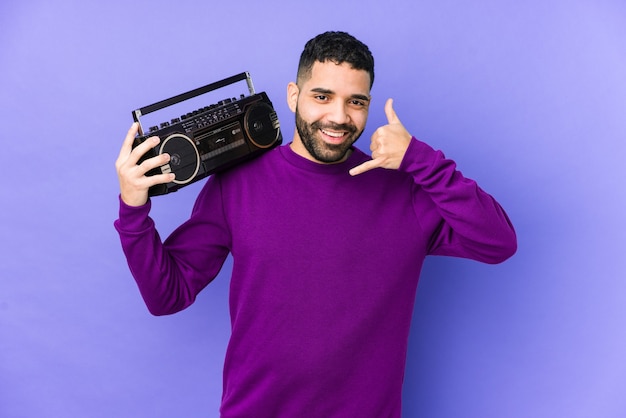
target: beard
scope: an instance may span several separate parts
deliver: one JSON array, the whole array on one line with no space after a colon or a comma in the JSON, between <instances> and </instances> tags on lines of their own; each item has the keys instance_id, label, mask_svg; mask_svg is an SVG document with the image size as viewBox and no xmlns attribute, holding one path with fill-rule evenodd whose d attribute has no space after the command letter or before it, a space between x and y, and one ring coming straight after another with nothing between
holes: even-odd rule
<instances>
[{"instance_id":1,"label":"beard","mask_svg":"<svg viewBox=\"0 0 626 418\"><path fill-rule=\"evenodd\" d=\"M302 119L296 107L296 127L300 138L305 148L314 159L323 163L335 163L340 162L344 159L354 143L358 140L363 131L358 131L356 126L349 124L336 124L332 123L324 124L320 121L316 121L310 124ZM319 136L322 129L346 132L344 141L338 144L330 144L323 141Z\"/></svg>"}]
</instances>

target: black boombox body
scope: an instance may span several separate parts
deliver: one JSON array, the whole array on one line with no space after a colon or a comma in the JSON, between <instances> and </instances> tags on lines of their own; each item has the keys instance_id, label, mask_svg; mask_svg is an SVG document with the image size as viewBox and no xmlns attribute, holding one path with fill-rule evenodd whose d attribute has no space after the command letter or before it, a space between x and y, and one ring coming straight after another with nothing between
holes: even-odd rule
<instances>
[{"instance_id":1,"label":"black boombox body","mask_svg":"<svg viewBox=\"0 0 626 418\"><path fill-rule=\"evenodd\" d=\"M194 182L272 149L282 143L282 136L277 115L265 91L255 94L250 75L245 72L134 111L132 111L134 120L139 123L139 132L133 144L133 148L145 141L149 137L156 136L160 137L160 143L145 154L140 161L165 153L171 156L169 163L149 171L147 176L172 172L176 177L171 183L155 185L149 189L149 196L168 194ZM247 80L249 96L241 95L239 99L224 99L213 105L206 106L150 128L148 133L144 133L140 120L141 116L242 80Z\"/></svg>"}]
</instances>

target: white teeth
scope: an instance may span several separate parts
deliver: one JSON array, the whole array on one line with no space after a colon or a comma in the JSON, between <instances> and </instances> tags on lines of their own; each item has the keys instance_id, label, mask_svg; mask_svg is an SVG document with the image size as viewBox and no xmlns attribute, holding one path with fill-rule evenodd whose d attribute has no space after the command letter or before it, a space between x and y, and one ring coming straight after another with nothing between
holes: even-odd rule
<instances>
[{"instance_id":1,"label":"white teeth","mask_svg":"<svg viewBox=\"0 0 626 418\"><path fill-rule=\"evenodd\" d=\"M332 137L339 138L343 136L344 134L345 133L336 132L332 132L324 130L322 130L323 133L327 135Z\"/></svg>"}]
</instances>

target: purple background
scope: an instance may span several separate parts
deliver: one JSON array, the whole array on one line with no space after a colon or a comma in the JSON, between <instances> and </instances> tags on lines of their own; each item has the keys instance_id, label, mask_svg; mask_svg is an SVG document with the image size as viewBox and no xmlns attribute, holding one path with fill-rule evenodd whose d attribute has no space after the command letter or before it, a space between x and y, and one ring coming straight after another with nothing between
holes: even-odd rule
<instances>
[{"instance_id":1,"label":"purple background","mask_svg":"<svg viewBox=\"0 0 626 418\"><path fill-rule=\"evenodd\" d=\"M404 416L439 418L478 417L626 417L626 209L624 164L626 151L626 3L621 0L338 1L322 0L307 3L260 1L200 2L106 1L97 6L85 1L2 0L0 7L0 113L2 149L0 300L0 417L216 417L221 391L221 366L228 335L227 293L230 264L189 309L174 316L155 318L148 313L129 274L112 223L116 217L118 188L114 162L134 109L245 70L250 71L258 91L266 91L276 106L288 141L293 133L293 116L285 104L286 84L294 79L298 55L307 39L324 30L347 30L369 44L378 62L368 129L358 144L367 150L370 133L385 121L383 106L386 97L395 97L395 110L410 132L456 160L464 174L477 180L505 206L519 233L519 251L513 259L497 267L450 258L428 258L418 290L404 390ZM186 218L201 184L155 200L153 215L164 236Z\"/></svg>"}]
</instances>

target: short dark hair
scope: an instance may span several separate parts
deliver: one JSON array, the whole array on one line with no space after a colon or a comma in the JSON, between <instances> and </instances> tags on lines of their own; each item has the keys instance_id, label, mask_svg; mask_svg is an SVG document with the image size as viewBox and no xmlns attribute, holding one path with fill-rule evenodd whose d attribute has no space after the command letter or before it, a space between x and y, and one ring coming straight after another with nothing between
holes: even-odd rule
<instances>
[{"instance_id":1,"label":"short dark hair","mask_svg":"<svg viewBox=\"0 0 626 418\"><path fill-rule=\"evenodd\" d=\"M353 69L364 70L370 74L370 89L374 81L374 59L372 54L367 46L353 36L345 32L335 31L329 31L318 35L307 42L300 57L298 68L297 77L298 82L310 77L313 65L317 61L321 62L330 61L337 64L348 63Z\"/></svg>"}]
</instances>

